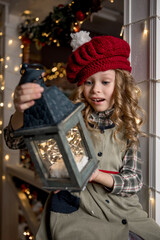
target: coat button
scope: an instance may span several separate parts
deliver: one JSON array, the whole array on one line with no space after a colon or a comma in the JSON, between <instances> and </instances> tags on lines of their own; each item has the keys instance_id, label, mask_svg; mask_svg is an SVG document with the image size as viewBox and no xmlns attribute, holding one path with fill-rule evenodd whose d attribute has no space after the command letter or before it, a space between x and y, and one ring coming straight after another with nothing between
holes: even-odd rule
<instances>
[{"instance_id":1,"label":"coat button","mask_svg":"<svg viewBox=\"0 0 160 240\"><path fill-rule=\"evenodd\" d=\"M122 219L122 224L125 224L123 225L127 224L127 220L126 219Z\"/></svg>"},{"instance_id":2,"label":"coat button","mask_svg":"<svg viewBox=\"0 0 160 240\"><path fill-rule=\"evenodd\" d=\"M98 152L97 156L98 155L100 157L103 155L102 152Z\"/></svg>"},{"instance_id":3,"label":"coat button","mask_svg":"<svg viewBox=\"0 0 160 240\"><path fill-rule=\"evenodd\" d=\"M111 201L107 200L105 201L108 203Z\"/></svg>"}]
</instances>

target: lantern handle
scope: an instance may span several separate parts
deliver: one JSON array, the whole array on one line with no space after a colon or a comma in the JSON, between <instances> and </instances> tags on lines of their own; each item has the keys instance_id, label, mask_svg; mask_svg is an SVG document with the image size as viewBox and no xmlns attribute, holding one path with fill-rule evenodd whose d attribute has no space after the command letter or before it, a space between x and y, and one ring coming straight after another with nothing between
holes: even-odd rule
<instances>
[{"instance_id":1,"label":"lantern handle","mask_svg":"<svg viewBox=\"0 0 160 240\"><path fill-rule=\"evenodd\" d=\"M44 87L45 87L44 80L42 76L42 73L45 72L43 65L35 63L31 64L25 63L23 63L21 68L20 70L21 78L19 84L20 85L25 83L32 82L37 83L43 86Z\"/></svg>"}]
</instances>

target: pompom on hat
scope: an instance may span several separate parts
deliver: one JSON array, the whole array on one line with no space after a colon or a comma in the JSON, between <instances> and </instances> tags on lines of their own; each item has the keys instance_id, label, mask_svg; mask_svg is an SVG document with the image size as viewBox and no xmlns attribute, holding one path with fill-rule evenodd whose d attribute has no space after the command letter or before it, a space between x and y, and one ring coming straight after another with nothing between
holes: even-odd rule
<instances>
[{"instance_id":1,"label":"pompom on hat","mask_svg":"<svg viewBox=\"0 0 160 240\"><path fill-rule=\"evenodd\" d=\"M77 83L78 86L82 85L86 81L88 77L100 71L106 71L112 69L122 69L131 72L131 68L130 63L128 59L130 52L130 47L128 43L122 39L111 36L100 36L94 37L90 40L88 33L86 35L86 40L84 35L86 34L82 31L74 34L75 36L72 34L72 39L71 46L75 49L73 53L69 56L67 67L67 78L70 83ZM83 38L84 43L80 40L77 46L76 41L80 36L82 32ZM81 46L78 45L82 44Z\"/></svg>"}]
</instances>

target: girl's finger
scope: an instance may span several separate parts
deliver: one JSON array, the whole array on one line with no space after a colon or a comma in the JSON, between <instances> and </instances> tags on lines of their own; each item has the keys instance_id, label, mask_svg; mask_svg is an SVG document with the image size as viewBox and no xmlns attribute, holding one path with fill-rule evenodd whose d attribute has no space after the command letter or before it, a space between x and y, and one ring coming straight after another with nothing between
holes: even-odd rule
<instances>
[{"instance_id":1,"label":"girl's finger","mask_svg":"<svg viewBox=\"0 0 160 240\"><path fill-rule=\"evenodd\" d=\"M15 109L19 111L19 112L23 112L27 109L34 105L36 103L33 101L31 101L26 103L20 104L15 104Z\"/></svg>"},{"instance_id":2,"label":"girl's finger","mask_svg":"<svg viewBox=\"0 0 160 240\"><path fill-rule=\"evenodd\" d=\"M15 95L14 100L15 105L17 102L17 104L20 103L18 104L24 103L37 99L38 99L43 95L40 93L35 93L31 94L19 95Z\"/></svg>"}]
</instances>

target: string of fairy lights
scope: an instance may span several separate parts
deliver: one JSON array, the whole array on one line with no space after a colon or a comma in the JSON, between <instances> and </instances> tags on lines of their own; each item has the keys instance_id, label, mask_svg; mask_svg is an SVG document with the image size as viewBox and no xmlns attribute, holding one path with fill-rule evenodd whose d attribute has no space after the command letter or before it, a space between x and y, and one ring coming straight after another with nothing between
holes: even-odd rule
<instances>
[{"instance_id":1,"label":"string of fairy lights","mask_svg":"<svg viewBox=\"0 0 160 240\"><path fill-rule=\"evenodd\" d=\"M0 91L1 95L2 95L5 89L5 83L4 74L6 70L14 71L15 73L19 71L20 67L19 65L14 65L13 69L9 69L9 66L11 62L14 63L13 57L8 55L9 56L0 56L0 67L1 65L0 72ZM12 93L10 98L8 102L9 103L4 104L3 100L1 97L0 106L1 110L5 107L9 109L11 109L13 105L13 93ZM6 44L8 48L9 48L14 45L14 39L9 39L7 43ZM1 120L0 118L0 134L2 134L3 122L2 118ZM5 38L4 34L1 30L0 33L1 42L3 37L4 38ZM7 155L6 154L5 159L8 160L9 156ZM21 58L22 58L23 54L22 53L18 56ZM22 44L21 46L20 44L20 48L23 48ZM10 52L9 50L8 52Z\"/></svg>"},{"instance_id":2,"label":"string of fairy lights","mask_svg":"<svg viewBox=\"0 0 160 240\"><path fill-rule=\"evenodd\" d=\"M146 36L147 36L149 32L149 28L150 20L151 20L155 19L160 20L160 16L156 15L155 15L147 18L138 20L139 21L132 22L122 26L121 28L120 35L122 37L124 33L125 29L126 29L131 26L141 23L143 24L143 35ZM160 194L160 190L152 186L145 184L144 183L144 188L147 188L148 190L149 198L151 205L155 204L155 193ZM156 83L160 83L160 79L146 79L148 80L144 80L137 83L137 85L141 84L145 82L152 82L158 84ZM160 137L155 134L148 133L150 137L154 137L160 139ZM152 215L152 210L151 213Z\"/></svg>"},{"instance_id":3,"label":"string of fairy lights","mask_svg":"<svg viewBox=\"0 0 160 240\"><path fill-rule=\"evenodd\" d=\"M128 27L139 23L143 23L144 27L143 28L143 32L145 35L148 34L149 30L148 27L149 29L149 21L152 19L156 19L160 20L160 16L156 15L152 16L151 16L147 18L138 20L124 25L122 25L121 29L120 36L123 36L124 30L124 29Z\"/></svg>"}]
</instances>

